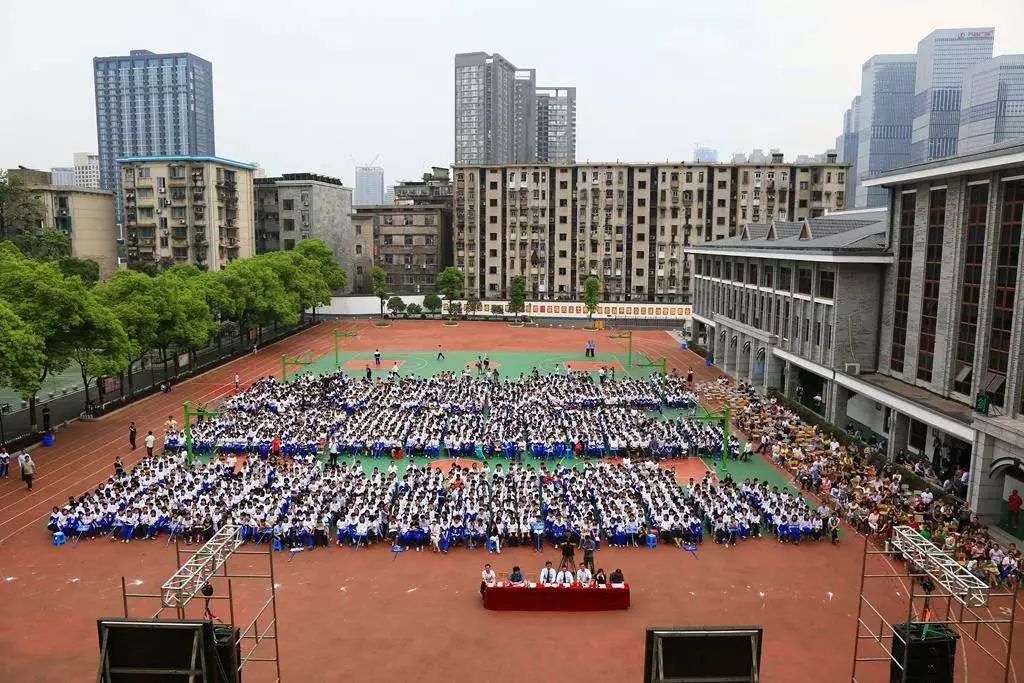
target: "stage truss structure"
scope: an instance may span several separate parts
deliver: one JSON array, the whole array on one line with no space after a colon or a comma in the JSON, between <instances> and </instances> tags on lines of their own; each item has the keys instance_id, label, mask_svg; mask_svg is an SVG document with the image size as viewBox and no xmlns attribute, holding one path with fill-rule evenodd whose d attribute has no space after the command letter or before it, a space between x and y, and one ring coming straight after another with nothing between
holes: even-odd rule
<instances>
[{"instance_id":1,"label":"stage truss structure","mask_svg":"<svg viewBox=\"0 0 1024 683\"><path fill-rule=\"evenodd\" d=\"M184 547L175 537L175 550L178 570L162 584L160 594L129 592L127 580L122 576L121 581L124 617L130 618L129 602L159 600L159 607L155 612L133 615L151 619L162 619L170 609L175 619L184 620L186 608L193 599L228 602L229 623L239 629L236 643L241 654L239 661L239 674L250 664L273 665L277 683L281 681L279 638L273 551L269 543L253 545L243 551L239 525L224 524L207 542L197 548ZM265 582L266 599L257 608L250 622L243 626L235 623L234 581ZM231 567L228 559L240 556L252 557L259 568L236 572ZM214 594L208 597L201 594L202 588L208 583L215 586ZM273 647L260 647L267 642ZM219 584L222 590L215 588Z\"/></svg>"},{"instance_id":2,"label":"stage truss structure","mask_svg":"<svg viewBox=\"0 0 1024 683\"><path fill-rule=\"evenodd\" d=\"M902 672L899 680L906 681L910 650L904 637L885 614L887 610L867 590L873 585L896 581L900 587L897 594L907 602L904 622L923 625L944 626L960 635L962 640L969 641L998 665L1003 673L1001 680L1008 683L1011 675L1010 661L1013 644L1018 587L993 588L969 572L947 553L909 526L893 527L892 537L880 549L865 537L858 602L857 626L851 681L876 679L878 664ZM868 565L871 557L887 560L886 567L892 570L878 573ZM892 655L893 643L901 641L903 656L898 659ZM967 656L964 647L958 656Z\"/></svg>"}]
</instances>

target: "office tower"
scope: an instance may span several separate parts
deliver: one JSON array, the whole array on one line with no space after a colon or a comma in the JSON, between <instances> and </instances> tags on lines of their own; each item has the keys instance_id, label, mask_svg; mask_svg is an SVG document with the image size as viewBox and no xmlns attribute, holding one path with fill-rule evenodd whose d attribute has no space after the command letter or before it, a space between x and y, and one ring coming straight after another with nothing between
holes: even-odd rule
<instances>
[{"instance_id":1,"label":"office tower","mask_svg":"<svg viewBox=\"0 0 1024 683\"><path fill-rule=\"evenodd\" d=\"M854 198L856 183L856 160L857 154L858 120L860 105L860 96L855 96L852 101L850 107L844 112L843 121L843 132L836 138L836 150L839 163L849 164L847 179L846 194L852 204Z\"/></svg>"},{"instance_id":2,"label":"office tower","mask_svg":"<svg viewBox=\"0 0 1024 683\"><path fill-rule=\"evenodd\" d=\"M376 166L358 166L355 170L355 197L354 202L355 206L366 205L378 205L384 203L384 171L382 167Z\"/></svg>"},{"instance_id":3,"label":"office tower","mask_svg":"<svg viewBox=\"0 0 1024 683\"><path fill-rule=\"evenodd\" d=\"M83 187L96 189L100 189L100 163L98 154L88 153L74 153L73 158L73 162L74 184L79 187Z\"/></svg>"},{"instance_id":4,"label":"office tower","mask_svg":"<svg viewBox=\"0 0 1024 683\"><path fill-rule=\"evenodd\" d=\"M857 132L855 160L848 160L856 174L854 194L850 203L857 208L884 206L887 202L885 191L878 187L864 187L863 181L881 173L911 163L912 128L917 58L914 54L883 54L871 56L862 66L861 92L856 116Z\"/></svg>"},{"instance_id":5,"label":"office tower","mask_svg":"<svg viewBox=\"0 0 1024 683\"><path fill-rule=\"evenodd\" d=\"M215 155L212 63L189 53L158 54L145 50L132 50L128 56L98 57L93 59L101 188L115 191L115 204L119 223L124 221L123 200L120 194L120 174L115 160L126 157L183 156L211 156Z\"/></svg>"},{"instance_id":6,"label":"office tower","mask_svg":"<svg viewBox=\"0 0 1024 683\"><path fill-rule=\"evenodd\" d=\"M961 94L964 73L976 63L993 58L994 29L990 27L942 29L934 31L918 43L916 79L913 114L911 154L911 163L919 163L956 154L959 133Z\"/></svg>"},{"instance_id":7,"label":"office tower","mask_svg":"<svg viewBox=\"0 0 1024 683\"><path fill-rule=\"evenodd\" d=\"M985 146L1001 143L1016 138L1024 138L1024 54L1001 56L975 64L964 73L962 100L958 141L958 153L966 153Z\"/></svg>"},{"instance_id":8,"label":"office tower","mask_svg":"<svg viewBox=\"0 0 1024 683\"><path fill-rule=\"evenodd\" d=\"M136 267L166 267L178 264L192 264L202 269L219 270L235 259L251 257L255 254L253 173L255 165L213 157L168 156L164 157L134 157L118 159L124 198L123 207L128 263Z\"/></svg>"},{"instance_id":9,"label":"office tower","mask_svg":"<svg viewBox=\"0 0 1024 683\"><path fill-rule=\"evenodd\" d=\"M50 171L52 176L52 184L55 186L72 186L74 183L74 169L71 167L52 167Z\"/></svg>"},{"instance_id":10,"label":"office tower","mask_svg":"<svg viewBox=\"0 0 1024 683\"><path fill-rule=\"evenodd\" d=\"M538 132L538 102L536 84L536 73L534 69L516 69L513 79L513 96L510 161L514 163L531 163L537 159Z\"/></svg>"},{"instance_id":11,"label":"office tower","mask_svg":"<svg viewBox=\"0 0 1024 683\"><path fill-rule=\"evenodd\" d=\"M718 159L718 153L717 149L706 147L697 147L694 149L693 160L694 164L701 163L717 163Z\"/></svg>"},{"instance_id":12,"label":"office tower","mask_svg":"<svg viewBox=\"0 0 1024 683\"><path fill-rule=\"evenodd\" d=\"M455 163L509 163L515 157L513 135L516 94L525 99L530 99L522 88L517 89L515 85L517 68L497 53L493 55L482 52L456 54L455 59ZM521 103L518 109L522 110L527 103Z\"/></svg>"},{"instance_id":13,"label":"office tower","mask_svg":"<svg viewBox=\"0 0 1024 683\"><path fill-rule=\"evenodd\" d=\"M294 249L297 244L306 239L320 239L331 249L337 261L347 273L352 274L353 258L357 248L352 227L352 189L344 186L340 179L312 173L291 173L276 177L254 178L255 196L255 223L256 253ZM350 283L344 293L352 291Z\"/></svg>"},{"instance_id":14,"label":"office tower","mask_svg":"<svg viewBox=\"0 0 1024 683\"><path fill-rule=\"evenodd\" d=\"M576 89L572 87L544 87L536 89L536 151L535 158L538 163L570 164L575 162L576 134Z\"/></svg>"},{"instance_id":15,"label":"office tower","mask_svg":"<svg viewBox=\"0 0 1024 683\"><path fill-rule=\"evenodd\" d=\"M385 187L384 193L383 204L386 205L390 205L395 203L395 186L389 185Z\"/></svg>"}]
</instances>

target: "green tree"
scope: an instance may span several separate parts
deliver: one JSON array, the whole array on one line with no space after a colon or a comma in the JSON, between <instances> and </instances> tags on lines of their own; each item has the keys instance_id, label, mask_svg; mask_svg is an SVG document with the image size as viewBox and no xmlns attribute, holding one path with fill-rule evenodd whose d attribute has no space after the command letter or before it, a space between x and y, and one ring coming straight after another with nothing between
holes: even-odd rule
<instances>
[{"instance_id":1,"label":"green tree","mask_svg":"<svg viewBox=\"0 0 1024 683\"><path fill-rule=\"evenodd\" d=\"M437 277L435 283L436 288L444 297L448 301L449 315L455 316L455 310L454 301L462 296L464 284L464 277L462 271L455 267L449 266L444 269Z\"/></svg>"},{"instance_id":2,"label":"green tree","mask_svg":"<svg viewBox=\"0 0 1024 683\"><path fill-rule=\"evenodd\" d=\"M31 190L27 189L21 178L16 176L12 176L0 171L0 241L27 234L35 234L41 231L45 213L45 209L43 203Z\"/></svg>"},{"instance_id":3,"label":"green tree","mask_svg":"<svg viewBox=\"0 0 1024 683\"><path fill-rule=\"evenodd\" d=\"M436 313L442 309L442 300L436 293L429 293L424 296L423 303L424 308L431 313Z\"/></svg>"},{"instance_id":4,"label":"green tree","mask_svg":"<svg viewBox=\"0 0 1024 683\"><path fill-rule=\"evenodd\" d=\"M335 255L321 239L306 239L299 242L292 252L302 255L314 262L328 288L333 292L343 290L347 284L347 274L340 266L335 259Z\"/></svg>"},{"instance_id":5,"label":"green tree","mask_svg":"<svg viewBox=\"0 0 1024 683\"><path fill-rule=\"evenodd\" d=\"M12 236L11 240L22 252L27 257L40 260L57 261L70 256L71 249L70 238L64 231L50 228L37 231L27 231L19 235Z\"/></svg>"},{"instance_id":6,"label":"green tree","mask_svg":"<svg viewBox=\"0 0 1024 683\"><path fill-rule=\"evenodd\" d=\"M526 287L526 282L524 276L516 276L511 279L508 308L508 311L515 314L515 319L518 320L518 314L525 310Z\"/></svg>"},{"instance_id":7,"label":"green tree","mask_svg":"<svg viewBox=\"0 0 1024 683\"><path fill-rule=\"evenodd\" d=\"M130 361L131 347L127 334L113 312L101 303L97 297L84 289L75 293L80 296L80 314L75 331L70 340L71 356L79 366L84 388L84 404L87 411L89 407L91 396L89 387L91 379L96 379L98 392L102 392L99 382L102 377L118 374L127 368ZM80 282L73 278L69 282Z\"/></svg>"},{"instance_id":8,"label":"green tree","mask_svg":"<svg viewBox=\"0 0 1024 683\"><path fill-rule=\"evenodd\" d=\"M388 299L387 306L392 313L399 314L406 310L406 305L400 296L393 296Z\"/></svg>"},{"instance_id":9,"label":"green tree","mask_svg":"<svg viewBox=\"0 0 1024 683\"><path fill-rule=\"evenodd\" d=\"M588 276L584 283L584 293L583 300L588 312L588 318L591 319L600 301L600 294L601 284L597 277L593 276Z\"/></svg>"},{"instance_id":10,"label":"green tree","mask_svg":"<svg viewBox=\"0 0 1024 683\"><path fill-rule=\"evenodd\" d=\"M173 360L175 375L179 372L178 355L182 350L191 352L207 343L214 333L214 327L206 301L201 291L189 285L188 280L170 272L166 271L153 280L153 297L158 317L155 346L159 351L164 367L164 375L168 377L168 363ZM235 261L230 264L252 262L248 261Z\"/></svg>"},{"instance_id":11,"label":"green tree","mask_svg":"<svg viewBox=\"0 0 1024 683\"><path fill-rule=\"evenodd\" d=\"M374 266L371 270L371 278L373 293L379 300L380 306L380 315L383 320L384 317L384 307L389 295L387 290L386 273L380 266Z\"/></svg>"},{"instance_id":12,"label":"green tree","mask_svg":"<svg viewBox=\"0 0 1024 683\"><path fill-rule=\"evenodd\" d=\"M16 389L26 400L40 389L40 377L45 359L43 342L30 325L21 319L10 305L0 298L0 386L6 386Z\"/></svg>"},{"instance_id":13,"label":"green tree","mask_svg":"<svg viewBox=\"0 0 1024 683\"><path fill-rule=\"evenodd\" d=\"M91 287L99 281L100 277L99 265L95 261L88 259L81 259L73 257L63 257L58 260L58 266L61 272L67 277L78 276L87 287Z\"/></svg>"},{"instance_id":14,"label":"green tree","mask_svg":"<svg viewBox=\"0 0 1024 683\"><path fill-rule=\"evenodd\" d=\"M419 304L414 302L409 304L406 308L406 312L411 316L419 316L423 311L423 307Z\"/></svg>"},{"instance_id":15,"label":"green tree","mask_svg":"<svg viewBox=\"0 0 1024 683\"><path fill-rule=\"evenodd\" d=\"M129 397L134 395L133 376L134 365L142 360L146 353L156 346L157 335L161 305L155 298L156 289L153 278L136 271L126 269L118 271L113 278L97 285L94 291L96 296L117 318L128 336L129 344L128 364L126 369L128 392Z\"/></svg>"},{"instance_id":16,"label":"green tree","mask_svg":"<svg viewBox=\"0 0 1024 683\"><path fill-rule=\"evenodd\" d=\"M64 277L54 263L26 259L15 246L9 243L0 243L0 296L43 344L43 359L34 389L28 396L31 425L34 431L38 423L36 419L37 391L49 375L63 372L72 362L76 339L82 332L82 325L89 325L83 309L87 291L79 279Z\"/></svg>"},{"instance_id":17,"label":"green tree","mask_svg":"<svg viewBox=\"0 0 1024 683\"><path fill-rule=\"evenodd\" d=\"M295 324L299 318L298 312L294 307L286 289L275 271L259 259L254 258L233 261L219 273L221 280L228 289L229 299L233 305L229 319L237 323L240 334L244 337L254 328L261 334L262 326L276 322L287 324Z\"/></svg>"},{"instance_id":18,"label":"green tree","mask_svg":"<svg viewBox=\"0 0 1024 683\"><path fill-rule=\"evenodd\" d=\"M295 311L299 315L309 309L315 310L316 306L330 303L331 291L323 277L321 269L316 262L295 251L284 251L265 254L255 259L274 270L284 287Z\"/></svg>"},{"instance_id":19,"label":"green tree","mask_svg":"<svg viewBox=\"0 0 1024 683\"><path fill-rule=\"evenodd\" d=\"M472 314L480 311L482 307L481 300L475 294L471 294L466 298L465 308L468 314Z\"/></svg>"}]
</instances>

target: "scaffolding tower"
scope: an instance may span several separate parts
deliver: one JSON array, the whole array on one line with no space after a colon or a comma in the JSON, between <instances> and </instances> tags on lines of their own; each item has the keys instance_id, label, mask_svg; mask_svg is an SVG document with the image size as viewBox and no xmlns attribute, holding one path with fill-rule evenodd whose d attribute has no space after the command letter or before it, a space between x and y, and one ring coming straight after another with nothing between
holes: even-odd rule
<instances>
[{"instance_id":1,"label":"scaffolding tower","mask_svg":"<svg viewBox=\"0 0 1024 683\"><path fill-rule=\"evenodd\" d=\"M865 538L858 603L857 626L851 681L873 679L868 672L881 663L900 675L898 680L907 681L910 649L907 639L886 616L887 608L865 590L871 585L896 580L904 585L897 595L906 599L905 623L921 626L926 629L944 626L975 646L999 666L1004 683L1010 682L1011 664L1018 585L996 590L969 572L947 553L909 526L897 526L882 549ZM878 572L869 566L869 557L886 561L887 571ZM895 648L902 656L893 655L893 644L902 644ZM898 569L900 561L905 563L905 572ZM960 656L968 656L965 646Z\"/></svg>"},{"instance_id":2,"label":"scaffolding tower","mask_svg":"<svg viewBox=\"0 0 1024 683\"><path fill-rule=\"evenodd\" d=\"M130 618L129 600L160 600L160 605L155 613L145 613L145 619L162 619L166 610L173 610L175 619L185 620L185 608L197 596L203 600L227 600L230 625L235 625L235 608L233 582L238 580L266 582L266 598L248 624L240 626L235 644L240 652L238 674L250 663L273 664L277 683L281 680L278 621L276 607L276 584L274 574L273 552L270 544L257 544L250 550L243 550L239 525L224 524L208 541L198 548L184 548L175 538L175 550L178 569L162 586L159 594L129 592L125 576L121 578L124 616ZM239 572L233 571L228 560L237 556L247 556L264 559L266 570L249 569ZM216 582L224 582L227 594L201 595L203 586ZM270 641L272 648L259 648L266 641ZM264 564L258 559L256 565Z\"/></svg>"}]
</instances>

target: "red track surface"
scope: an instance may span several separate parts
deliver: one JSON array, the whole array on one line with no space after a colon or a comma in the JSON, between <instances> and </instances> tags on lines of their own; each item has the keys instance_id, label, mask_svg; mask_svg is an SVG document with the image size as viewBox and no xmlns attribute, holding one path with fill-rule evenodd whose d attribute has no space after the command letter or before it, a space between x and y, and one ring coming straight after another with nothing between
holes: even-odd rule
<instances>
[{"instance_id":1,"label":"red track surface","mask_svg":"<svg viewBox=\"0 0 1024 683\"><path fill-rule=\"evenodd\" d=\"M499 557L459 549L446 556L408 552L393 558L388 548L333 549L300 554L292 561L276 556L283 680L360 681L562 680L571 675L592 681L633 681L642 675L644 631L647 626L757 624L765 628L764 681L849 681L861 559L860 538L847 530L844 544L788 547L766 539L727 549L705 543L695 556L672 549L601 549L596 562L607 570L621 567L632 587L633 608L623 613L568 614L492 613L483 609L477 592L480 566L487 560L505 572L515 563L534 574L554 552L539 556L526 548L509 548ZM77 423L58 434L56 446L34 452L38 467L34 494L26 494L17 479L0 482L0 633L4 634L0 681L82 681L94 679L98 653L95 618L121 615L120 576L137 590L153 592L176 567L175 552L161 541L122 544L96 540L54 549L42 524L51 507L93 488L112 472L111 463L118 452L132 465L144 451L131 452L126 441L129 420L156 433L168 414L181 419L181 401L210 402L231 393L236 371L245 383L280 370L280 355L310 352L319 357L333 350L332 325L324 324L177 386L171 395L155 395L92 423ZM514 329L491 323L462 323L454 331L435 322L406 321L382 329L361 322L358 336L342 342L351 350L430 351L432 340L443 336L446 350L579 352L594 332L556 329ZM691 366L701 380L719 374L660 331L633 332L634 348L652 358L664 356L683 374ZM958 680L993 681L994 668L966 643L958 656ZM877 598L899 614L898 586L884 589ZM248 681L271 680L268 668L247 669ZM237 602L256 602L257 592L241 590ZM680 463L679 477L689 477L690 463Z\"/></svg>"}]
</instances>

